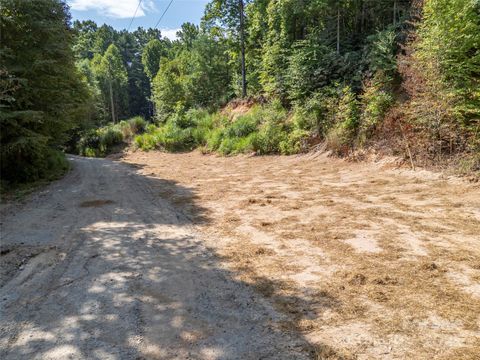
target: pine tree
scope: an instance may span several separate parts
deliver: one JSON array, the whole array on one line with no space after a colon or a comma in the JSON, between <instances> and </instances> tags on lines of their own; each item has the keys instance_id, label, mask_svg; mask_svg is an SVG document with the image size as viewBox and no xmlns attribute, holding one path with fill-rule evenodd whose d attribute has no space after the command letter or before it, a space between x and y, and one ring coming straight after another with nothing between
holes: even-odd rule
<instances>
[{"instance_id":1,"label":"pine tree","mask_svg":"<svg viewBox=\"0 0 480 360\"><path fill-rule=\"evenodd\" d=\"M58 0L31 1L13 0L2 0L0 6L1 22L1 65L2 81L5 85L1 101L2 111L0 117L1 165L2 178L11 181L28 181L47 176L63 165L62 158L58 151L68 138L68 132L82 121L87 110L88 92L75 66L72 48L73 41L72 32L69 27L70 20L66 3Z\"/></svg>"}]
</instances>

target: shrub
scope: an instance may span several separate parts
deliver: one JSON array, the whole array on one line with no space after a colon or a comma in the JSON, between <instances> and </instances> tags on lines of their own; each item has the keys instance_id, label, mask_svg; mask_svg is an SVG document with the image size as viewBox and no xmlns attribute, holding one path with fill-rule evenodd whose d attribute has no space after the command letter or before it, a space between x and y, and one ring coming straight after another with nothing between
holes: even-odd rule
<instances>
[{"instance_id":1,"label":"shrub","mask_svg":"<svg viewBox=\"0 0 480 360\"><path fill-rule=\"evenodd\" d=\"M216 128L207 134L206 139L206 145L209 150L214 151L218 150L222 142L222 140L224 136L224 129L222 128Z\"/></svg>"},{"instance_id":2,"label":"shrub","mask_svg":"<svg viewBox=\"0 0 480 360\"><path fill-rule=\"evenodd\" d=\"M327 143L330 149L339 154L347 153L353 142L357 131L359 120L359 113L358 102L355 95L349 86L347 86L342 89L340 97L338 100L337 108L334 115L334 124L328 132L326 137Z\"/></svg>"},{"instance_id":3,"label":"shrub","mask_svg":"<svg viewBox=\"0 0 480 360\"><path fill-rule=\"evenodd\" d=\"M228 126L225 130L225 136L232 138L235 137L239 138L240 137L244 137L250 134L256 130L257 124L257 120L251 116L245 115L240 117Z\"/></svg>"},{"instance_id":4,"label":"shrub","mask_svg":"<svg viewBox=\"0 0 480 360\"><path fill-rule=\"evenodd\" d=\"M253 140L253 146L255 151L259 154L275 154L280 153L280 143L287 140L287 134L284 130L282 125L272 122L268 122L260 128L258 133Z\"/></svg>"},{"instance_id":5,"label":"shrub","mask_svg":"<svg viewBox=\"0 0 480 360\"><path fill-rule=\"evenodd\" d=\"M255 151L260 154L292 154L305 150L305 141L308 131L297 128L288 122L288 114L279 101L273 101L268 105L263 106L257 105L252 107L249 112L232 121L220 113L212 114L200 109L191 110L185 113L179 112L171 117L160 127L147 127L146 133L135 138L135 145L142 150L150 150L156 148L160 148L170 151L190 150L199 146L203 147L204 151L217 151L223 155L236 154Z\"/></svg>"},{"instance_id":6,"label":"shrub","mask_svg":"<svg viewBox=\"0 0 480 360\"><path fill-rule=\"evenodd\" d=\"M134 142L136 147L141 149L145 151L147 151L155 149L157 145L157 133L154 131L150 131L150 132L139 135L135 137Z\"/></svg>"},{"instance_id":7,"label":"shrub","mask_svg":"<svg viewBox=\"0 0 480 360\"><path fill-rule=\"evenodd\" d=\"M177 151L192 150L195 146L195 140L194 140L192 128L183 129L179 127L173 122L168 122L165 126L161 128L159 132L159 136L157 139L158 143L157 146L159 145L164 148L168 151Z\"/></svg>"},{"instance_id":8,"label":"shrub","mask_svg":"<svg viewBox=\"0 0 480 360\"><path fill-rule=\"evenodd\" d=\"M307 145L306 140L309 134L309 132L305 130L299 129L295 129L288 133L286 139L282 140L279 144L281 154L286 155L290 155L299 153L307 151Z\"/></svg>"},{"instance_id":9,"label":"shrub","mask_svg":"<svg viewBox=\"0 0 480 360\"><path fill-rule=\"evenodd\" d=\"M137 116L127 120L123 120L115 126L121 130L124 139L129 139L133 137L134 135L142 133L146 130L147 122L141 116Z\"/></svg>"},{"instance_id":10,"label":"shrub","mask_svg":"<svg viewBox=\"0 0 480 360\"><path fill-rule=\"evenodd\" d=\"M78 152L80 155L92 157L99 156L99 152L101 140L100 136L97 130L89 130L82 135L79 140L77 145L78 149Z\"/></svg>"},{"instance_id":11,"label":"shrub","mask_svg":"<svg viewBox=\"0 0 480 360\"><path fill-rule=\"evenodd\" d=\"M218 152L223 155L236 154L250 152L254 151L254 140L258 134L254 132L244 137L224 137L220 144L218 148Z\"/></svg>"},{"instance_id":12,"label":"shrub","mask_svg":"<svg viewBox=\"0 0 480 360\"><path fill-rule=\"evenodd\" d=\"M107 127L99 130L100 137L100 149L102 153L106 153L110 148L123 142L123 134L119 128L115 127Z\"/></svg>"},{"instance_id":13,"label":"shrub","mask_svg":"<svg viewBox=\"0 0 480 360\"><path fill-rule=\"evenodd\" d=\"M155 129L155 127L148 126L146 121L142 117L138 116L127 120L123 120L117 124L110 124L100 128L88 130L81 135L79 140L77 143L77 150L80 155L91 157L99 157L104 156L113 150L113 148L131 139L135 135L143 132L147 129Z\"/></svg>"},{"instance_id":14,"label":"shrub","mask_svg":"<svg viewBox=\"0 0 480 360\"><path fill-rule=\"evenodd\" d=\"M341 95L341 90L337 84L335 87L327 87L315 93L303 103L297 103L294 108L293 117L294 126L299 129L316 132L320 136L325 137L328 132L335 122L335 116L338 109L338 102Z\"/></svg>"},{"instance_id":15,"label":"shrub","mask_svg":"<svg viewBox=\"0 0 480 360\"><path fill-rule=\"evenodd\" d=\"M389 87L390 79L386 78L382 74L377 74L377 76L371 81L365 85L364 93L361 96L362 112L360 117L359 142L362 144L371 136L373 131L384 118L387 112L393 104L394 98Z\"/></svg>"},{"instance_id":16,"label":"shrub","mask_svg":"<svg viewBox=\"0 0 480 360\"><path fill-rule=\"evenodd\" d=\"M370 35L367 39L367 44L366 48L367 56L367 60L370 70L373 72L381 71L389 75L394 75L397 69L396 56L397 49L396 40L396 34L393 28L388 28L382 31L378 31L376 34Z\"/></svg>"}]
</instances>

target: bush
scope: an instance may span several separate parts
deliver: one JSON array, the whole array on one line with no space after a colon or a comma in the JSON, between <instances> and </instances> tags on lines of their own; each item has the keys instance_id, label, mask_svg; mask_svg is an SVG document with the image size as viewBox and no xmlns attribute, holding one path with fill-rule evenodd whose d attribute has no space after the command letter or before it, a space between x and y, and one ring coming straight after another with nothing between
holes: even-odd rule
<instances>
[{"instance_id":1,"label":"bush","mask_svg":"<svg viewBox=\"0 0 480 360\"><path fill-rule=\"evenodd\" d=\"M258 134L254 132L247 136L243 137L225 137L221 142L218 148L218 152L223 155L238 154L243 153L250 152L254 151L254 140Z\"/></svg>"},{"instance_id":2,"label":"bush","mask_svg":"<svg viewBox=\"0 0 480 360\"><path fill-rule=\"evenodd\" d=\"M359 113L358 102L355 95L352 91L350 87L347 86L342 89L340 97L338 100L337 108L334 117L334 124L327 134L326 138L328 147L336 153L341 154L347 153L352 145L357 131L359 120Z\"/></svg>"},{"instance_id":3,"label":"bush","mask_svg":"<svg viewBox=\"0 0 480 360\"><path fill-rule=\"evenodd\" d=\"M137 116L127 120L122 120L115 126L121 130L124 139L129 139L133 137L134 135L139 134L144 132L147 126L147 122L141 116Z\"/></svg>"},{"instance_id":4,"label":"bush","mask_svg":"<svg viewBox=\"0 0 480 360\"><path fill-rule=\"evenodd\" d=\"M93 157L100 156L99 152L101 140L98 130L89 130L82 135L77 145L79 154L85 156Z\"/></svg>"},{"instance_id":5,"label":"bush","mask_svg":"<svg viewBox=\"0 0 480 360\"><path fill-rule=\"evenodd\" d=\"M335 122L335 117L338 107L339 98L341 95L341 90L337 84L335 87L327 87L315 93L303 103L295 105L293 114L293 121L296 128L315 132L320 136L325 137L328 132Z\"/></svg>"},{"instance_id":6,"label":"bush","mask_svg":"<svg viewBox=\"0 0 480 360\"><path fill-rule=\"evenodd\" d=\"M123 142L123 134L119 128L115 127L108 127L104 128L99 131L100 137L100 150L104 153L108 151L108 149Z\"/></svg>"},{"instance_id":7,"label":"bush","mask_svg":"<svg viewBox=\"0 0 480 360\"><path fill-rule=\"evenodd\" d=\"M224 137L224 129L220 127L214 129L207 134L206 139L206 145L209 150L214 151L218 150L221 144Z\"/></svg>"},{"instance_id":8,"label":"bush","mask_svg":"<svg viewBox=\"0 0 480 360\"><path fill-rule=\"evenodd\" d=\"M114 147L122 144L130 139L136 134L143 132L147 127L146 121L141 117L135 117L128 120L124 120L116 124L110 124L99 129L89 130L82 134L77 144L77 150L80 155L91 157L99 157L107 155Z\"/></svg>"},{"instance_id":9,"label":"bush","mask_svg":"<svg viewBox=\"0 0 480 360\"><path fill-rule=\"evenodd\" d=\"M135 137L134 142L136 147L142 149L142 150L147 151L155 149L157 145L157 137L155 131L150 131L150 132L139 135Z\"/></svg>"},{"instance_id":10,"label":"bush","mask_svg":"<svg viewBox=\"0 0 480 360\"><path fill-rule=\"evenodd\" d=\"M247 136L256 130L257 126L257 120L253 117L246 115L240 117L235 121L228 126L225 130L225 136L232 138L236 137L238 138Z\"/></svg>"},{"instance_id":11,"label":"bush","mask_svg":"<svg viewBox=\"0 0 480 360\"><path fill-rule=\"evenodd\" d=\"M307 151L307 143L306 141L309 135L308 131L300 129L295 129L287 134L287 138L283 140L279 143L280 153L284 155L289 155L296 154Z\"/></svg>"},{"instance_id":12,"label":"bush","mask_svg":"<svg viewBox=\"0 0 480 360\"><path fill-rule=\"evenodd\" d=\"M169 122L164 127L160 129L159 134L157 146L159 145L164 148L168 151L177 151L192 150L195 146L195 140L193 136L193 131L191 127L184 129L180 128L173 122Z\"/></svg>"},{"instance_id":13,"label":"bush","mask_svg":"<svg viewBox=\"0 0 480 360\"><path fill-rule=\"evenodd\" d=\"M135 138L135 145L142 150L149 150L157 148L172 151L190 150L201 145L207 151L216 151L223 155L237 154L255 151L260 154L292 154L305 150L305 140L309 131L297 128L288 121L288 112L284 109L279 101L272 101L269 105L261 106L253 106L248 113L240 116L232 121L220 113L210 114L204 110L191 110L185 113L180 112L172 116L160 127L147 127L146 133Z\"/></svg>"},{"instance_id":14,"label":"bush","mask_svg":"<svg viewBox=\"0 0 480 360\"><path fill-rule=\"evenodd\" d=\"M383 121L387 112L393 104L394 98L389 85L390 79L386 78L382 74L377 74L377 76L371 81L365 85L364 92L361 97L362 112L360 118L359 141L361 145L371 136L377 125Z\"/></svg>"},{"instance_id":15,"label":"bush","mask_svg":"<svg viewBox=\"0 0 480 360\"><path fill-rule=\"evenodd\" d=\"M280 153L280 143L281 143L287 140L287 133L281 124L273 122L268 122L260 128L258 133L253 140L253 146L255 151L259 154L276 154Z\"/></svg>"}]
</instances>

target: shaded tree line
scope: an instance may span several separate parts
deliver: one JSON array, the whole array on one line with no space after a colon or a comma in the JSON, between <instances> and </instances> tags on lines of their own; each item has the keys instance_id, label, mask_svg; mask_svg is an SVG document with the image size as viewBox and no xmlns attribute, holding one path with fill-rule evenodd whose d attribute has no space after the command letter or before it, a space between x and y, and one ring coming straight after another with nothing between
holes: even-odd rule
<instances>
[{"instance_id":1,"label":"shaded tree line","mask_svg":"<svg viewBox=\"0 0 480 360\"><path fill-rule=\"evenodd\" d=\"M162 138L169 138L200 121L192 118L192 110L203 109L198 114L213 113L233 99L249 96L274 105L269 107L283 116L269 116L271 124L259 119L254 121L257 127L286 133L282 141L290 144L289 132L295 135L286 153L303 149L300 145L314 138L326 141L335 152L343 153L375 143L389 136L400 139L398 148L408 147L411 160L422 152L433 159L439 159L446 154L465 152L474 155L473 167L479 166L480 125L480 4L474 0L213 0L207 5L200 25L184 23L173 41L163 37L158 29L116 30L107 25L98 25L92 21L71 22L66 2L58 0L28 2L17 0L1 0L2 62L0 70L2 83L1 104L2 178L24 180L42 177L61 160L59 151L78 140L83 131L139 115L161 127L168 123L167 132L161 129ZM279 151L280 146L267 146L272 152ZM217 124L209 120L213 132Z\"/></svg>"}]
</instances>

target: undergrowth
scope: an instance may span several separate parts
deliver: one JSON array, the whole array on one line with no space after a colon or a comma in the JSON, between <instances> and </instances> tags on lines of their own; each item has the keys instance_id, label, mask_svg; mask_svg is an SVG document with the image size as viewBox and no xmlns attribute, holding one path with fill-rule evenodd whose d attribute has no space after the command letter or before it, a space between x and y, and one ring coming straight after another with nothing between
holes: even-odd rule
<instances>
[{"instance_id":1,"label":"undergrowth","mask_svg":"<svg viewBox=\"0 0 480 360\"><path fill-rule=\"evenodd\" d=\"M110 124L97 129L91 129L83 134L77 144L77 150L80 155L91 157L101 157L107 155L117 146L119 146L128 141L138 134L144 132L147 125L146 121L142 117L138 116L127 120L123 120L116 124Z\"/></svg>"},{"instance_id":2,"label":"undergrowth","mask_svg":"<svg viewBox=\"0 0 480 360\"><path fill-rule=\"evenodd\" d=\"M136 147L146 151L156 149L162 149L168 151L187 151L199 147L206 152L216 152L222 155L230 155L254 152L258 154L293 154L306 150L302 145L304 140L308 135L308 131L299 128L290 115L279 103L275 101L267 105L254 105L247 113L236 116L232 116L221 112L211 113L201 109L193 109L183 113L177 113L171 116L163 123L158 126L149 126L144 134L136 136L134 142Z\"/></svg>"}]
</instances>

